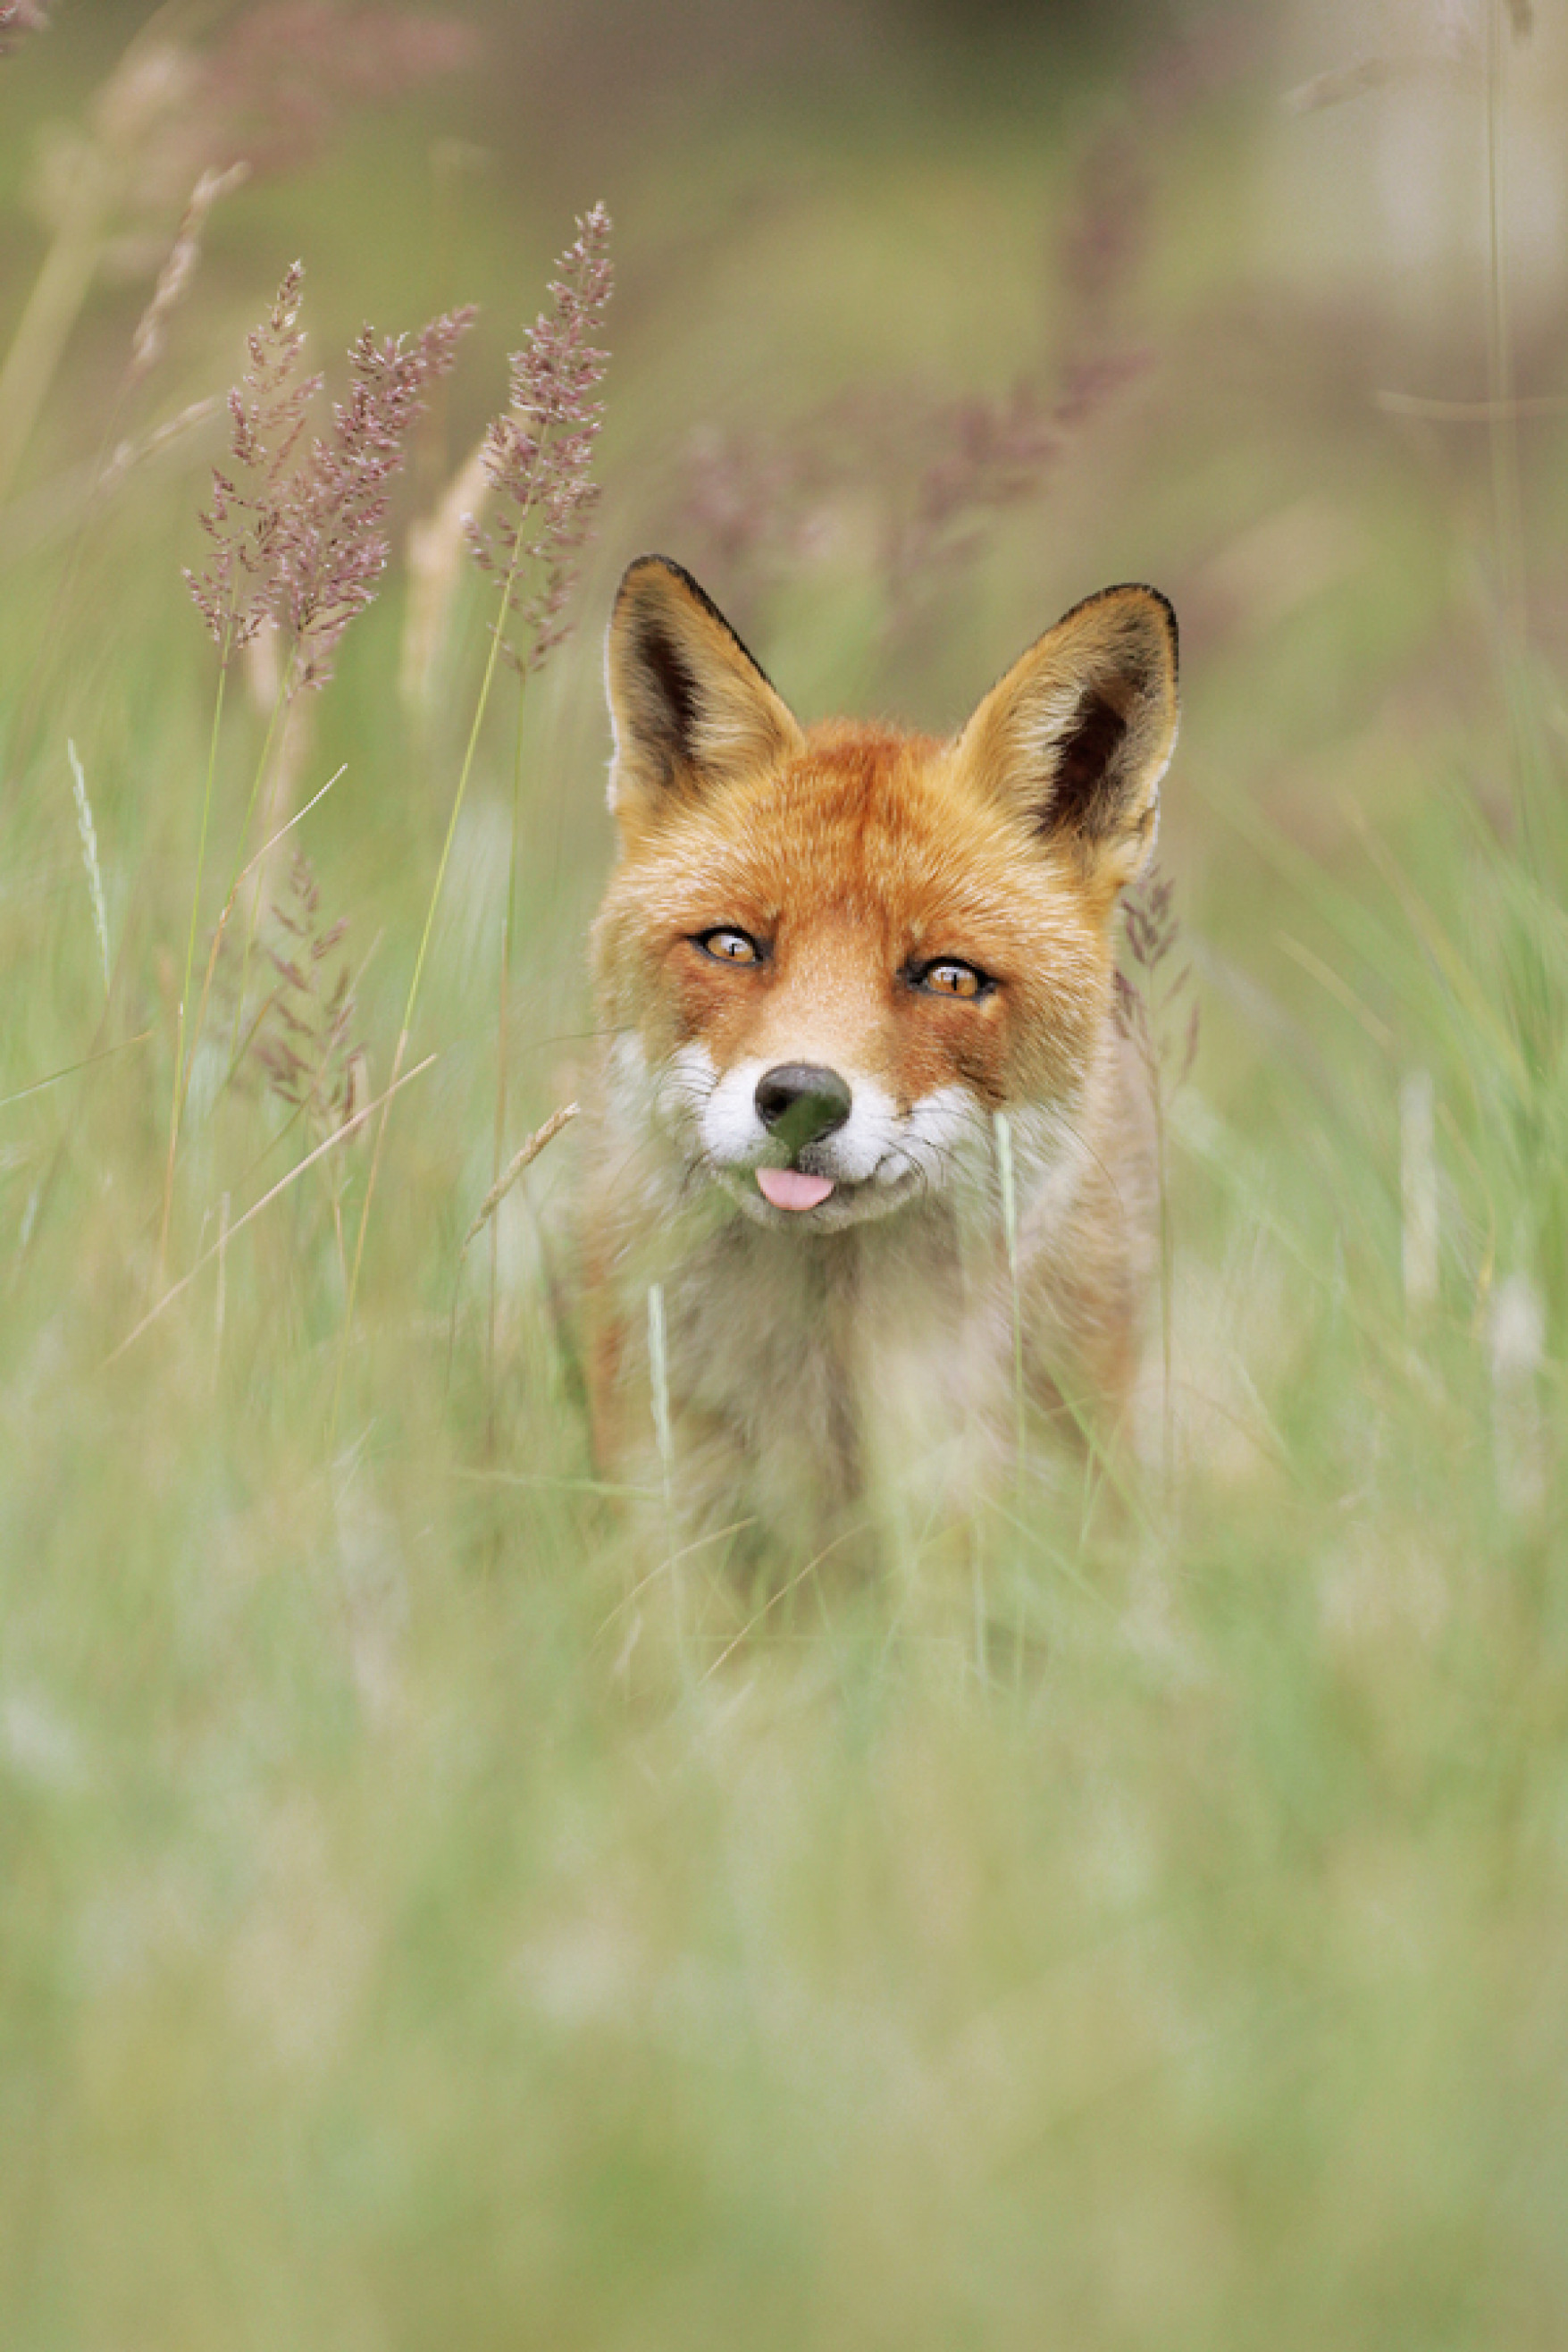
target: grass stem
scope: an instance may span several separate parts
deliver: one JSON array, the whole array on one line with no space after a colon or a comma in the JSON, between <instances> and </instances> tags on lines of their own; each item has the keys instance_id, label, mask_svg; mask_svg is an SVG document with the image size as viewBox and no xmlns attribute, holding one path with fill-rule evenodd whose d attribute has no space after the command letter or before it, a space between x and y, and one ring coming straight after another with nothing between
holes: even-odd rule
<instances>
[{"instance_id":1,"label":"grass stem","mask_svg":"<svg viewBox=\"0 0 1568 2352\"><path fill-rule=\"evenodd\" d=\"M519 679L517 722L514 737L507 887L503 924L498 985L496 1102L493 1143L493 1189L501 1183L507 1122L508 1087L509 1014L521 827L521 797L527 676ZM492 1223L489 1237L489 1287L486 1337L486 1370L490 1415L494 1416L498 1294L499 1227Z\"/></svg>"},{"instance_id":2,"label":"grass stem","mask_svg":"<svg viewBox=\"0 0 1568 2352\"><path fill-rule=\"evenodd\" d=\"M1024 1373L1023 1312L1018 1247L1018 1218L1011 1125L1008 1113L998 1109L992 1116L1003 1236L1009 1280L1012 1335L1015 1454L1015 1487L1021 1497L1025 1475L1027 1436L1027 1399Z\"/></svg>"},{"instance_id":3,"label":"grass stem","mask_svg":"<svg viewBox=\"0 0 1568 2352\"><path fill-rule=\"evenodd\" d=\"M68 753L72 773L74 796L84 863L86 868L107 1004L112 992L106 904L99 856L96 829L82 764L74 740L68 740Z\"/></svg>"},{"instance_id":4,"label":"grass stem","mask_svg":"<svg viewBox=\"0 0 1568 2352\"><path fill-rule=\"evenodd\" d=\"M179 1133L185 1097L186 1033L187 1012L203 887L217 756L227 678L232 631L226 631L220 650L220 667L210 731L197 857L177 1018L173 1075L162 1202L156 1264L161 1279L165 1265L172 1202Z\"/></svg>"},{"instance_id":5,"label":"grass stem","mask_svg":"<svg viewBox=\"0 0 1568 2352\"><path fill-rule=\"evenodd\" d=\"M683 1585L676 1546L674 1491L674 1440L670 1399L664 1291L662 1283L650 1284L647 1294L647 1332L652 1409L660 1461L668 1572L670 1580L677 1654L684 1675L686 1663L685 1612L683 1603Z\"/></svg>"},{"instance_id":6,"label":"grass stem","mask_svg":"<svg viewBox=\"0 0 1568 2352\"><path fill-rule=\"evenodd\" d=\"M329 1423L329 1442L335 1437L369 1223L384 1144L390 1106L406 1055L435 919L496 676L520 551L520 535L504 580L490 643L435 875L418 945L392 1066L391 1083L382 1099L350 1273Z\"/></svg>"}]
</instances>

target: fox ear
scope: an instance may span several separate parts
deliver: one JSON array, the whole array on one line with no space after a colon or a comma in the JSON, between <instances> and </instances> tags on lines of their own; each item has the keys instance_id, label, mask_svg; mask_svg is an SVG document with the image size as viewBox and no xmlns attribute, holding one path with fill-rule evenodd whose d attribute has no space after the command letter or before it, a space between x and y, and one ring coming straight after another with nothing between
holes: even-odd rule
<instances>
[{"instance_id":1,"label":"fox ear","mask_svg":"<svg viewBox=\"0 0 1568 2352\"><path fill-rule=\"evenodd\" d=\"M1152 587L1127 585L1111 588L1076 606L1030 648L983 700L959 739L955 757L977 788L1002 800L1027 821L1040 837L1071 848L1090 874L1114 890L1136 877L1154 845L1159 784L1174 748L1178 723L1176 624L1170 604Z\"/></svg>"},{"instance_id":2,"label":"fox ear","mask_svg":"<svg viewBox=\"0 0 1568 2352\"><path fill-rule=\"evenodd\" d=\"M805 746L802 731L749 652L694 579L666 558L652 554L633 561L621 580L606 644L606 683L614 738L609 800L622 824L645 822L675 799L689 799L798 754Z\"/></svg>"}]
</instances>

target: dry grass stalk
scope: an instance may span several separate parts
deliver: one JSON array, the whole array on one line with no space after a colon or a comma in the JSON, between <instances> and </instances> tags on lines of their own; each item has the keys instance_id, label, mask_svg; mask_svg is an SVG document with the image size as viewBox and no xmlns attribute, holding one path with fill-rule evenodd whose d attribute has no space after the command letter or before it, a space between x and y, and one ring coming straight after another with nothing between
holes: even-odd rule
<instances>
[{"instance_id":1,"label":"dry grass stalk","mask_svg":"<svg viewBox=\"0 0 1568 2352\"><path fill-rule=\"evenodd\" d=\"M74 740L68 740L68 754L72 773L73 793L84 864L86 868L107 1003L111 988L106 904L99 856L96 829L82 764Z\"/></svg>"},{"instance_id":2,"label":"dry grass stalk","mask_svg":"<svg viewBox=\"0 0 1568 2352\"><path fill-rule=\"evenodd\" d=\"M1005 1110L993 1113L993 1130L1005 1253L1009 1275L1012 1332L1015 1437L1015 1477L1021 1483L1025 1464L1027 1431L1027 1405L1024 1374L1023 1310L1019 1264L1016 1184L1010 1119Z\"/></svg>"},{"instance_id":3,"label":"dry grass stalk","mask_svg":"<svg viewBox=\"0 0 1568 2352\"><path fill-rule=\"evenodd\" d=\"M225 170L204 169L196 182L155 285L153 294L133 333L129 373L131 381L138 380L155 365L164 348L168 321L188 289L200 258L202 232L215 203L245 183L251 167L242 160Z\"/></svg>"},{"instance_id":4,"label":"dry grass stalk","mask_svg":"<svg viewBox=\"0 0 1568 2352\"><path fill-rule=\"evenodd\" d=\"M1190 964L1176 961L1180 945L1180 921L1174 906L1174 884L1153 866L1124 898L1124 933L1130 969L1117 971L1114 1002L1117 1022L1143 1066L1153 1121L1160 1269L1163 1460L1167 1488L1175 1472L1174 1329L1173 1323L1174 1265L1168 1185L1167 1147L1169 1107L1190 1074L1197 1051L1201 1016Z\"/></svg>"},{"instance_id":5,"label":"dry grass stalk","mask_svg":"<svg viewBox=\"0 0 1568 2352\"><path fill-rule=\"evenodd\" d=\"M1413 1321L1425 1315L1437 1301L1439 1280L1439 1192L1435 1146L1434 1088L1430 1071L1416 1069L1406 1076L1399 1090L1402 1275L1406 1307Z\"/></svg>"},{"instance_id":6,"label":"dry grass stalk","mask_svg":"<svg viewBox=\"0 0 1568 2352\"><path fill-rule=\"evenodd\" d=\"M486 436L482 438L453 478L433 512L411 525L407 543L407 607L400 656L399 691L405 705L423 711L432 701L437 664L471 531L481 516L491 490Z\"/></svg>"},{"instance_id":7,"label":"dry grass stalk","mask_svg":"<svg viewBox=\"0 0 1568 2352\"><path fill-rule=\"evenodd\" d=\"M194 402L138 440L122 439L114 447L99 474L96 488L100 492L110 491L133 468L161 457L187 435L211 421L222 411L223 402L215 395Z\"/></svg>"},{"instance_id":8,"label":"dry grass stalk","mask_svg":"<svg viewBox=\"0 0 1568 2352\"><path fill-rule=\"evenodd\" d=\"M558 1108L544 1123L528 1137L488 1192L465 1236L459 1253L460 1260L492 1217L515 1183L572 1119L580 1115L580 1106L576 1101Z\"/></svg>"},{"instance_id":9,"label":"dry grass stalk","mask_svg":"<svg viewBox=\"0 0 1568 2352\"><path fill-rule=\"evenodd\" d=\"M1496 1474L1500 1500L1511 1516L1528 1518L1540 1509L1546 1494L1545 1435L1539 1389L1546 1360L1546 1316L1542 1293L1527 1275L1516 1272L1500 1282L1491 1301L1488 1329Z\"/></svg>"},{"instance_id":10,"label":"dry grass stalk","mask_svg":"<svg viewBox=\"0 0 1568 2352\"><path fill-rule=\"evenodd\" d=\"M225 1250L236 1235L325 1156L348 1142L393 1097L434 1064L438 1056L434 1052L390 1084L382 1096L357 1110L226 1228L221 1239L199 1256L187 1274L170 1286L103 1361L106 1367L117 1360L150 1328L201 1274L223 1246Z\"/></svg>"}]
</instances>

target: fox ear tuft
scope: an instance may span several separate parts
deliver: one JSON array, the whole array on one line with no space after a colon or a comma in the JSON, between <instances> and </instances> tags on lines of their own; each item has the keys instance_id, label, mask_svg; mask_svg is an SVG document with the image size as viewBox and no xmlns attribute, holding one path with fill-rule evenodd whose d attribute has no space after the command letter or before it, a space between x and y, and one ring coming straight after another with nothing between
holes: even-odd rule
<instances>
[{"instance_id":1,"label":"fox ear tuft","mask_svg":"<svg viewBox=\"0 0 1568 2352\"><path fill-rule=\"evenodd\" d=\"M1110 589L1077 606L1026 652L983 700L958 740L956 757L975 787L1002 800L1040 838L1071 849L1086 872L1115 890L1137 877L1152 847L1157 818L1158 787L1174 749L1178 722L1176 624L1170 604L1151 587L1128 585Z\"/></svg>"},{"instance_id":2,"label":"fox ear tuft","mask_svg":"<svg viewBox=\"0 0 1568 2352\"><path fill-rule=\"evenodd\" d=\"M744 774L779 764L804 748L800 729L747 649L691 575L664 556L637 558L622 576L606 642L606 685L614 737L609 799L622 827L639 828L675 802L699 798Z\"/></svg>"}]
</instances>

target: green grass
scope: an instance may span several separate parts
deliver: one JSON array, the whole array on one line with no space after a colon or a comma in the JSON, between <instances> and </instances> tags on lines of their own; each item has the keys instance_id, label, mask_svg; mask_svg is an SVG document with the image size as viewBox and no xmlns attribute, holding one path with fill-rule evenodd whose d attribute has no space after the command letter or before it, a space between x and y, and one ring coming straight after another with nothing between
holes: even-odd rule
<instances>
[{"instance_id":1,"label":"green grass","mask_svg":"<svg viewBox=\"0 0 1568 2352\"><path fill-rule=\"evenodd\" d=\"M60 482L99 437L134 310L99 289L68 347L0 540L0 2340L31 2352L211 2347L1106 2347L1108 2352L1444 2352L1560 2342L1568 2308L1568 1578L1562 1495L1568 1160L1561 648L1547 593L1562 421L1521 436L1534 631L1529 660L1498 660L1486 430L1410 438L1372 397L1378 382L1435 383L1443 354L1394 339L1370 375L1372 296L1260 257L1246 218L1264 88L1228 90L1160 149L1158 233L1124 326L1156 363L1086 431L1040 506L1001 515L917 643L881 633L863 509L809 537L758 598L759 654L808 717L843 695L955 723L1021 643L1080 593L1147 576L1187 620L1187 724L1168 789L1166 854L1197 967L1205 1036L1170 1111L1177 1472L1132 1510L1072 1482L988 1524L984 1637L938 1547L895 1591L808 1580L748 1630L746 1601L700 1552L680 1564L693 1608L679 1655L621 1505L596 1488L569 1333L549 1311L574 1183L571 1131L497 1216L497 1350L490 1362L488 1248L462 1241L493 1172L497 987L511 814L512 711L497 695L453 845L408 1064L434 1059L392 1106L331 1437L366 1135L306 1171L214 1251L314 1139L258 1085L199 1063L180 1143L167 1275L201 1269L130 1346L162 1291L157 1262L177 1003L215 682L180 570L205 486L199 439L78 517ZM679 451L691 425L789 430L845 385L999 386L1061 343L1059 290L1019 290L1060 222L1063 153L1039 152L1017 93L951 130L928 110L850 160L799 100L626 139L600 547L580 626L527 718L507 1150L580 1088L591 1054L582 937L609 857L596 636L624 558L650 541L730 587L682 504ZM598 187L477 177L437 257L400 128L361 126L327 163L232 201L140 425L222 387L238 330L304 250L318 364L373 301L378 326L477 292L490 306L419 462L426 505L498 396L549 253ZM387 1083L486 649L465 588L439 693L421 718L399 703L402 569L352 633L299 768L297 804L348 764L299 829L326 910L347 917L372 1093ZM0 343L13 330L42 244L20 223L21 128L80 103L75 53L0 65ZM220 744L201 925L211 926L235 856L265 716L236 673ZM108 928L108 1009L68 740L79 752ZM1407 1204L1436 1186L1436 1287L1411 1289ZM1399 1098L1430 1080L1430 1170Z\"/></svg>"}]
</instances>

